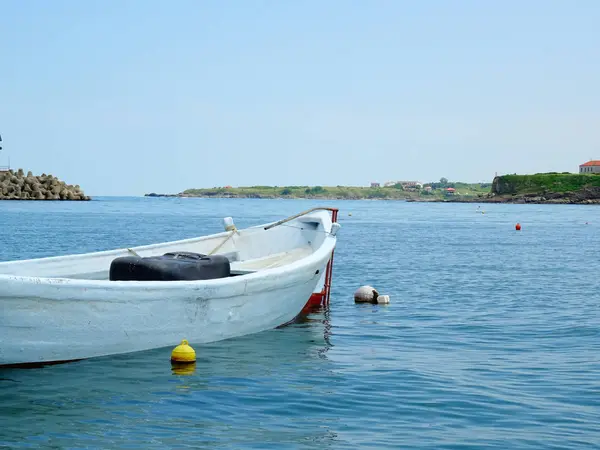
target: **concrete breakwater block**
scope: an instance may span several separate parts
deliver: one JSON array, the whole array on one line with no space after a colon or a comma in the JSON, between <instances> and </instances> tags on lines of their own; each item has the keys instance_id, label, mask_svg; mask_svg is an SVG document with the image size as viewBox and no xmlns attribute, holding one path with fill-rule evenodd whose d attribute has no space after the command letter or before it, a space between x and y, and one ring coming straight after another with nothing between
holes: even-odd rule
<instances>
[{"instance_id":1,"label":"concrete breakwater block","mask_svg":"<svg viewBox=\"0 0 600 450\"><path fill-rule=\"evenodd\" d=\"M86 196L79 185L69 185L55 177L51 175L42 174L41 176L34 176L30 170L25 176L23 169L20 169L16 172L12 170L0 172L0 200L76 200L83 201L90 200L90 197Z\"/></svg>"}]
</instances>

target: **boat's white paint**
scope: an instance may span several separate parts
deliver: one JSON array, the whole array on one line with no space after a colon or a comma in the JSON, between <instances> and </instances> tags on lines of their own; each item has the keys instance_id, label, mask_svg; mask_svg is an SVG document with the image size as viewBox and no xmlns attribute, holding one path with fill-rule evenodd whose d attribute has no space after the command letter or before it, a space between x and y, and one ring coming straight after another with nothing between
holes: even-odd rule
<instances>
[{"instance_id":1,"label":"boat's white paint","mask_svg":"<svg viewBox=\"0 0 600 450\"><path fill-rule=\"evenodd\" d=\"M161 255L169 251L189 251L208 253L218 247L217 253L229 255L232 271L240 276L213 280L165 282L108 281L108 271L113 258L132 254L127 249L17 261L0 262L0 365L71 360L139 351L175 345L185 338L192 344L200 344L267 330L288 322L299 313L313 292L320 291L326 266L335 247L337 223L333 229L328 211L317 211L265 231L264 225L197 238L131 248L141 256Z\"/></svg>"}]
</instances>

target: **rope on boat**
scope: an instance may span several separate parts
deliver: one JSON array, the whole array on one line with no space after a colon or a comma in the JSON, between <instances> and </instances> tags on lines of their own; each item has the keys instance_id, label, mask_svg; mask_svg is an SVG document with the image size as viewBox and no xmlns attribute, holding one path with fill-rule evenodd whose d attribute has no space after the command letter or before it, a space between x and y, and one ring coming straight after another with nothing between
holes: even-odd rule
<instances>
[{"instance_id":1,"label":"rope on boat","mask_svg":"<svg viewBox=\"0 0 600 450\"><path fill-rule=\"evenodd\" d=\"M211 251L206 255L211 255L213 254L221 248L234 234L238 232L237 228L234 225L228 236L218 245Z\"/></svg>"},{"instance_id":2,"label":"rope on boat","mask_svg":"<svg viewBox=\"0 0 600 450\"><path fill-rule=\"evenodd\" d=\"M321 210L334 211L338 212L338 208L324 207L314 207L302 212L278 221L263 228L267 230L277 226L283 225L290 221L314 211ZM227 227L230 232L229 234L223 241L206 255L211 255L218 251L234 234L238 233L238 231L234 224ZM126 249L135 256L141 256L130 248ZM302 230L305 228L287 224L286 226L293 228L297 228ZM330 232L320 231L326 234L333 234Z\"/></svg>"},{"instance_id":3,"label":"rope on boat","mask_svg":"<svg viewBox=\"0 0 600 450\"><path fill-rule=\"evenodd\" d=\"M327 207L314 207L302 212L278 221L263 228L267 230L280 225L284 225L285 223L307 214L314 211L321 210L325 210L333 212L337 212L339 210L337 208ZM239 233L235 225L229 225L230 233L224 240L211 251L207 255L211 255L218 251L234 234ZM304 228L291 225L285 225L290 227L303 229ZM326 234L332 234L334 233L322 231Z\"/></svg>"}]
</instances>

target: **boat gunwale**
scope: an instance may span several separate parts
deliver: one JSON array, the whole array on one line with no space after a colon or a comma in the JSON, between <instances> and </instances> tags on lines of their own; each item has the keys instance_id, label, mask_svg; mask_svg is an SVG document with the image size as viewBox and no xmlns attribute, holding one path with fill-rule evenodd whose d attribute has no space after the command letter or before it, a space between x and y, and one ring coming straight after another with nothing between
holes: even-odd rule
<instances>
[{"instance_id":1,"label":"boat gunwale","mask_svg":"<svg viewBox=\"0 0 600 450\"><path fill-rule=\"evenodd\" d=\"M129 290L149 289L172 290L190 288L235 286L242 283L280 276L310 266L313 262L322 258L326 259L327 255L332 253L336 247L337 237L327 232L321 245L310 253L296 260L282 266L260 269L253 272L241 275L223 278L204 280L150 281L126 281L96 280L60 277L45 277L9 274L0 274L0 282L4 282L68 287ZM0 262L0 271L3 264L37 261L77 259L93 256L105 256L122 253L128 248L123 248L94 252L29 259L4 262ZM215 234L179 240L134 247L132 249L141 251L157 247L195 242L216 237L227 237L232 232L221 232ZM276 221L271 223L244 228L239 231L263 228Z\"/></svg>"},{"instance_id":2,"label":"boat gunwale","mask_svg":"<svg viewBox=\"0 0 600 450\"><path fill-rule=\"evenodd\" d=\"M63 255L47 256L36 258L31 258L19 260L0 261L0 271L3 266L16 265L26 263L37 262L71 260L75 260L98 256L108 256L121 253L130 249L136 251L150 250L157 247L166 246L188 244L221 237L225 238L232 232L224 231L222 232L182 239L141 245L132 247L125 247L81 253L75 253ZM251 230L262 227L262 225L244 228L238 231Z\"/></svg>"}]
</instances>

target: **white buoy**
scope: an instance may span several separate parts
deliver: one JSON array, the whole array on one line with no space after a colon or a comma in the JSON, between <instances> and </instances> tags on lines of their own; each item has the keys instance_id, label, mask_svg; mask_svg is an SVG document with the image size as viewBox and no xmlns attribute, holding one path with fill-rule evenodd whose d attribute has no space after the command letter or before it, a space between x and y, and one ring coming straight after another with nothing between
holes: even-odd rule
<instances>
[{"instance_id":1,"label":"white buoy","mask_svg":"<svg viewBox=\"0 0 600 450\"><path fill-rule=\"evenodd\" d=\"M354 294L354 299L356 303L373 303L379 294L378 291L371 286L365 285L367 286L362 286L357 289Z\"/></svg>"},{"instance_id":2,"label":"white buoy","mask_svg":"<svg viewBox=\"0 0 600 450\"><path fill-rule=\"evenodd\" d=\"M390 302L389 295L380 295L378 291L371 286L367 285L366 286L362 286L355 291L354 296L355 303L370 303L374 304L379 303L386 304Z\"/></svg>"},{"instance_id":3,"label":"white buoy","mask_svg":"<svg viewBox=\"0 0 600 450\"><path fill-rule=\"evenodd\" d=\"M377 298L377 303L382 304L388 304L390 303L390 299L389 295L379 295Z\"/></svg>"}]
</instances>

